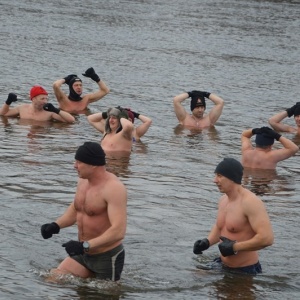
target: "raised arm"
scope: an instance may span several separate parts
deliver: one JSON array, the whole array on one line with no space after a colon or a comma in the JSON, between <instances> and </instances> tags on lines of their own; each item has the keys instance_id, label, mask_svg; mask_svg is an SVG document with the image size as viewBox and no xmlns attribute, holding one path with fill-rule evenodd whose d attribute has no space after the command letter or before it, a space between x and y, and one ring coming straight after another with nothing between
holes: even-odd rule
<instances>
[{"instance_id":1,"label":"raised arm","mask_svg":"<svg viewBox=\"0 0 300 300\"><path fill-rule=\"evenodd\" d=\"M190 95L186 92L181 94L180 94L174 97L173 100L173 104L175 113L177 118L179 122L183 122L185 120L187 113L183 106L182 107L182 102L188 98L189 96Z\"/></svg>"},{"instance_id":2,"label":"raised arm","mask_svg":"<svg viewBox=\"0 0 300 300\"><path fill-rule=\"evenodd\" d=\"M101 99L111 91L109 89L103 80L102 81L96 72L95 72L94 68L88 68L82 75L86 77L90 78L98 84L99 90L93 93L89 94L88 93L89 99L89 103L91 103Z\"/></svg>"},{"instance_id":3,"label":"raised arm","mask_svg":"<svg viewBox=\"0 0 300 300\"><path fill-rule=\"evenodd\" d=\"M221 116L224 105L224 100L220 97L215 94L211 93L210 94L208 98L209 99L214 103L214 107L210 110L209 115L210 120L213 126L216 123L220 116Z\"/></svg>"},{"instance_id":4,"label":"raised arm","mask_svg":"<svg viewBox=\"0 0 300 300\"><path fill-rule=\"evenodd\" d=\"M11 108L10 107L10 106L12 102L16 102L18 99L17 100L17 95L13 93L9 93L6 101L0 109L0 115L3 115L9 117L14 117L19 116L19 107Z\"/></svg>"},{"instance_id":5,"label":"raised arm","mask_svg":"<svg viewBox=\"0 0 300 300\"><path fill-rule=\"evenodd\" d=\"M248 150L252 150L253 148L251 141L251 137L258 132L255 131L255 129L246 129L248 130L244 130L241 135L241 150L242 152Z\"/></svg>"},{"instance_id":6,"label":"raised arm","mask_svg":"<svg viewBox=\"0 0 300 300\"><path fill-rule=\"evenodd\" d=\"M107 117L107 112L101 112L93 114L92 114L87 117L87 119L90 125L92 125L92 126L103 134L105 131L105 120L106 120L108 116Z\"/></svg>"},{"instance_id":7,"label":"raised arm","mask_svg":"<svg viewBox=\"0 0 300 300\"><path fill-rule=\"evenodd\" d=\"M291 133L296 131L296 129L289 125L281 123L284 119L288 117L288 113L287 111L283 111L281 112L280 112L271 117L268 121L272 128L277 131L286 132L291 132Z\"/></svg>"}]
</instances>

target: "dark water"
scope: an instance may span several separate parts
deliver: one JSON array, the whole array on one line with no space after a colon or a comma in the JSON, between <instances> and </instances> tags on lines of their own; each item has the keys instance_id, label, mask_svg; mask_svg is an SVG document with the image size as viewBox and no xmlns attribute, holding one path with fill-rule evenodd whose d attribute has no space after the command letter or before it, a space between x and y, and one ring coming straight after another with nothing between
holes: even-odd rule
<instances>
[{"instance_id":1,"label":"dark water","mask_svg":"<svg viewBox=\"0 0 300 300\"><path fill-rule=\"evenodd\" d=\"M78 116L76 124L36 124L15 119L0 118L1 166L0 194L1 198L0 299L275 299L298 299L300 294L299 231L299 154L279 164L276 172L255 173L245 172L243 184L259 195L265 203L270 215L275 235L275 245L259 252L264 273L254 278L231 276L197 268L219 255L216 247L210 249L198 259L192 254L192 246L195 240L206 236L213 223L220 194L213 183L215 165L226 155L240 158L240 135L243 129L265 125L271 115L299 101L300 37L300 1L247 1L243 0L215 1L149 1L95 1L30 1L0 0L1 32L1 75L0 90L3 103L10 91L18 93L21 103L27 102L29 90L33 84L42 84L50 93L50 102L55 103L51 82L72 73L80 74L92 65L111 89L111 93L90 107L92 113L117 105L127 106L151 117L153 124L141 143L135 145L129 160L108 160L108 168L122 179L128 189L128 229L125 241L126 259L121 285L93 280L84 281L71 277L59 284L47 284L44 279L49 269L56 266L66 255L60 244L76 236L76 228L69 228L47 242L40 235L40 225L53 220L64 211L73 198L77 177L73 167L75 149L86 140L100 141L100 135L88 124L85 115ZM172 99L176 94L193 89L200 89L216 93L225 99L224 112L215 128L199 134L180 128L173 112ZM92 92L97 87L87 79L83 79L85 92ZM286 134L299 144L300 139Z\"/></svg>"}]
</instances>

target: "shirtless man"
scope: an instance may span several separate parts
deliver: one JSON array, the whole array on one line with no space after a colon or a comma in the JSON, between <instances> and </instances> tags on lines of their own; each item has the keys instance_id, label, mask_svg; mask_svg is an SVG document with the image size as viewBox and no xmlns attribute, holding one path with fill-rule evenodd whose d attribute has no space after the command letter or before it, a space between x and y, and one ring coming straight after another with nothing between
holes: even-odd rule
<instances>
[{"instance_id":1,"label":"shirtless man","mask_svg":"<svg viewBox=\"0 0 300 300\"><path fill-rule=\"evenodd\" d=\"M214 182L218 187L221 193L224 193L219 200L217 218L207 238L195 241L193 252L196 254L202 254L202 251L206 250L211 246L218 243L221 256L215 259L213 265L221 266L223 269L251 274L255 275L262 272L261 266L259 260L259 256L257 251L273 244L274 237L269 217L263 202L252 192L242 187L241 182L243 174L243 168L240 162L232 158L226 158L218 164L215 170L215 177Z\"/></svg>"},{"instance_id":2,"label":"shirtless man","mask_svg":"<svg viewBox=\"0 0 300 300\"><path fill-rule=\"evenodd\" d=\"M175 113L180 124L187 127L192 128L197 128L201 129L213 126L217 121L221 115L224 105L224 100L215 94L201 91L194 91L190 92L186 92L178 95L173 99ZM182 104L183 101L189 97L191 97L190 107L192 114L187 113ZM205 98L210 99L214 104L214 106L207 115L203 115L206 109L206 105Z\"/></svg>"},{"instance_id":3,"label":"shirtless man","mask_svg":"<svg viewBox=\"0 0 300 300\"><path fill-rule=\"evenodd\" d=\"M8 97L5 103L0 110L0 115L8 117L18 117L22 119L27 119L39 121L49 121L54 120L62 122L73 123L75 122L75 118L71 114L53 106L51 103L48 103L48 92L42 87L37 85L32 87L30 91L30 95L31 103L27 104L22 104L17 106L13 108L10 108L10 105L18 100L17 95L13 93L9 93Z\"/></svg>"},{"instance_id":4,"label":"shirtless man","mask_svg":"<svg viewBox=\"0 0 300 300\"><path fill-rule=\"evenodd\" d=\"M295 105L273 116L269 119L269 123L272 127L274 130L284 132L294 133L298 135L300 135L300 102L297 102ZM296 127L291 126L286 124L282 124L281 121L287 117L291 117L294 116Z\"/></svg>"},{"instance_id":5,"label":"shirtless man","mask_svg":"<svg viewBox=\"0 0 300 300\"><path fill-rule=\"evenodd\" d=\"M90 103L97 101L102 98L109 93L109 89L106 85L103 80L101 80L93 68L88 68L83 76L90 78L98 84L99 90L93 93L86 94L85 96L82 96L83 89L82 85L82 81L77 75L73 74L69 75L62 79L57 80L53 84L53 89L58 102L61 109L76 114L80 113L84 113ZM67 95L62 91L61 86L64 84L69 85L69 95Z\"/></svg>"},{"instance_id":6,"label":"shirtless man","mask_svg":"<svg viewBox=\"0 0 300 300\"><path fill-rule=\"evenodd\" d=\"M83 278L96 277L100 279L116 281L120 280L125 258L125 252L122 243L126 233L127 211L127 190L121 181L113 174L107 171L105 167L105 154L101 147L98 143L90 142L86 142L79 147L75 155L75 162L74 166L78 173L79 178L76 192L74 200L67 209L63 215L54 222L45 224L41 226L41 233L44 239L51 238L53 234L58 234L62 228L65 228L76 224L78 228L78 240L72 240L62 245L69 255L57 268L51 270L51 279L56 280L58 275L67 274L71 274Z\"/></svg>"},{"instance_id":7,"label":"shirtless man","mask_svg":"<svg viewBox=\"0 0 300 300\"><path fill-rule=\"evenodd\" d=\"M90 124L104 135L101 141L101 145L106 154L110 154L115 152L127 154L131 153L131 150L133 142L133 137L134 127L131 121L128 120L128 115L124 109L111 108L106 112L101 112L90 115L87 118Z\"/></svg>"},{"instance_id":8,"label":"shirtless man","mask_svg":"<svg viewBox=\"0 0 300 300\"><path fill-rule=\"evenodd\" d=\"M277 163L290 157L296 154L299 148L295 143L279 134L270 128L268 127L262 127L260 128L249 129L242 132L241 139L242 165L247 168L266 169L276 169ZM272 150L272 146L275 140L280 142L284 148ZM253 147L250 139L253 135L257 135L255 141L256 145L257 146Z\"/></svg>"}]
</instances>

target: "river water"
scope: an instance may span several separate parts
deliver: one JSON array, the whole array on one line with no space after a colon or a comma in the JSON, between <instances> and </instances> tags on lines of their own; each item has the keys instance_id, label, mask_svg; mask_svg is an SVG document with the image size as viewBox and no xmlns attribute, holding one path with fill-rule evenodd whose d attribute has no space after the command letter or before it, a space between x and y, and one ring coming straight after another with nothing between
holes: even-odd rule
<instances>
[{"instance_id":1,"label":"river water","mask_svg":"<svg viewBox=\"0 0 300 300\"><path fill-rule=\"evenodd\" d=\"M88 123L85 115L78 115L75 125L35 123L11 118L0 118L1 166L0 194L1 198L0 299L261 299L296 299L300 298L299 227L300 213L299 154L279 164L275 172L244 172L243 184L262 198L269 212L275 235L274 245L259 252L264 273L253 278L227 275L197 268L219 255L217 247L213 247L198 258L191 252L196 239L206 237L215 219L219 192L213 181L215 165L228 155L240 159L240 133L247 128L265 126L269 117L299 101L300 37L300 1L192 0L149 0L131 1L127 0L83 1L0 0L1 36L1 97L3 103L9 92L17 92L20 104L28 102L28 94L32 85L41 83L49 92L49 101L56 104L52 89L53 81L72 73L82 74L91 65L111 89L111 93L98 102L90 105L90 113L118 105L129 107L152 118L153 124L140 143L135 144L129 159L108 159L107 168L119 176L128 189L128 228L125 240L126 258L121 284L67 278L59 284L47 283L45 277L66 255L61 243L76 237L76 228L68 228L50 240L43 240L40 234L40 225L56 219L66 208L73 199L77 178L73 165L75 151L85 140L99 141L101 137ZM175 95L194 88L216 93L225 100L224 112L214 128L197 133L179 127L173 109L172 100ZM91 92L96 88L96 84L83 77L84 92ZM300 138L286 134L290 138L300 144ZM189 109L189 100L183 104ZM208 101L207 110L213 105ZM293 118L286 123L293 124Z\"/></svg>"}]
</instances>

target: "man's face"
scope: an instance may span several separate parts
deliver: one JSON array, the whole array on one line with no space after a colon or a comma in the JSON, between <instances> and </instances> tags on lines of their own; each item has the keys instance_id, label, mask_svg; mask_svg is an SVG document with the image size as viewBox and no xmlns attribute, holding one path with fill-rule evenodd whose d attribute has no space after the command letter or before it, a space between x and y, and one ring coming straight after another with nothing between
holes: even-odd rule
<instances>
[{"instance_id":1,"label":"man's face","mask_svg":"<svg viewBox=\"0 0 300 300\"><path fill-rule=\"evenodd\" d=\"M204 114L205 110L205 107L203 106L197 106L197 108L196 106L192 112L193 115L198 118L202 118Z\"/></svg>"},{"instance_id":2,"label":"man's face","mask_svg":"<svg viewBox=\"0 0 300 300\"><path fill-rule=\"evenodd\" d=\"M76 81L73 85L72 87L75 92L79 95L83 94L82 93L82 89L83 91L82 86L82 82L80 81Z\"/></svg>"},{"instance_id":3,"label":"man's face","mask_svg":"<svg viewBox=\"0 0 300 300\"><path fill-rule=\"evenodd\" d=\"M77 171L79 178L88 179L92 176L95 166L90 165L77 160L75 160L74 167Z\"/></svg>"},{"instance_id":4,"label":"man's face","mask_svg":"<svg viewBox=\"0 0 300 300\"><path fill-rule=\"evenodd\" d=\"M43 110L43 106L48 102L48 96L46 95L39 95L35 97L32 100L32 102L34 106L36 109L41 111Z\"/></svg>"},{"instance_id":5,"label":"man's face","mask_svg":"<svg viewBox=\"0 0 300 300\"><path fill-rule=\"evenodd\" d=\"M218 173L215 173L214 182L217 186L220 192L223 193L227 193L225 192L229 190L227 189L231 189L231 185L232 181L226 177Z\"/></svg>"},{"instance_id":6,"label":"man's face","mask_svg":"<svg viewBox=\"0 0 300 300\"><path fill-rule=\"evenodd\" d=\"M109 125L111 130L114 131L115 131L119 128L120 124L119 118L113 115L110 115L109 118Z\"/></svg>"}]
</instances>

